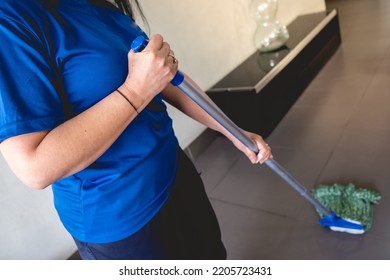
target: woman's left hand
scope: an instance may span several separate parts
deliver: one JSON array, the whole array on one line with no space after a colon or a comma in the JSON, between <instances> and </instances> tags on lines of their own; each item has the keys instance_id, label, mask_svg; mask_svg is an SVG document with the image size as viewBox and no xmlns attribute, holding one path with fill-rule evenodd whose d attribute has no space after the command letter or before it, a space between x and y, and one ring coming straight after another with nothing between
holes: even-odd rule
<instances>
[{"instance_id":1,"label":"woman's left hand","mask_svg":"<svg viewBox=\"0 0 390 280\"><path fill-rule=\"evenodd\" d=\"M262 164L263 163L270 158L274 158L271 152L271 148L264 140L260 135L246 131L245 131L251 139L255 142L257 146L259 151L257 155L238 140L236 139L233 140L233 144L246 155L253 164L257 164L258 163Z\"/></svg>"}]
</instances>

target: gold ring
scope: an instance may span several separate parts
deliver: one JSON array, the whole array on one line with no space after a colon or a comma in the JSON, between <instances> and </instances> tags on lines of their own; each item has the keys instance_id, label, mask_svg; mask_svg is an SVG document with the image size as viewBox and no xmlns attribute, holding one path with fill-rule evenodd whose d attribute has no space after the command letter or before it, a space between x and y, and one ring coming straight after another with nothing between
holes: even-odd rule
<instances>
[{"instance_id":1,"label":"gold ring","mask_svg":"<svg viewBox=\"0 0 390 280\"><path fill-rule=\"evenodd\" d=\"M177 62L177 60L173 54L168 54L168 56L172 57L173 61L173 64L176 64Z\"/></svg>"}]
</instances>

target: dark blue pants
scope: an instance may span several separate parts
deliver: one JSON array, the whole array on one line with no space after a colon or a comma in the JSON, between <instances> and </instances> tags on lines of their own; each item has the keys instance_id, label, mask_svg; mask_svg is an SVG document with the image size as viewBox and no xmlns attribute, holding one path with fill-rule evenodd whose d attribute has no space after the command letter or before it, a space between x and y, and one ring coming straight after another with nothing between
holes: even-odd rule
<instances>
[{"instance_id":1,"label":"dark blue pants","mask_svg":"<svg viewBox=\"0 0 390 280\"><path fill-rule=\"evenodd\" d=\"M220 229L214 212L205 191L204 186L200 177L194 166L187 156L182 152L177 176L172 193L166 203L157 215L145 226L135 234L125 239L115 242L100 244L94 244L82 242L75 240L78 247L81 258L86 259L138 260L155 259L226 259L226 251L221 239Z\"/></svg>"}]
</instances>

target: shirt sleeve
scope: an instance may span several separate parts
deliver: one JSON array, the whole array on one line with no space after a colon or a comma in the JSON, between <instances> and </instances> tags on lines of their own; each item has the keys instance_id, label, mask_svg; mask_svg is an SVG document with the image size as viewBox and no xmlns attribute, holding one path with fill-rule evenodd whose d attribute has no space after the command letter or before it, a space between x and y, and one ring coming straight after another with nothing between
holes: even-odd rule
<instances>
[{"instance_id":1,"label":"shirt sleeve","mask_svg":"<svg viewBox=\"0 0 390 280\"><path fill-rule=\"evenodd\" d=\"M0 20L0 40L1 44L0 51L0 142L10 137L22 134L53 129L61 123L65 121L65 116L61 94L61 80L56 67L53 51L48 39L44 35L44 30L40 30L34 23L28 24L24 22L22 23L12 19L2 16Z\"/></svg>"}]
</instances>

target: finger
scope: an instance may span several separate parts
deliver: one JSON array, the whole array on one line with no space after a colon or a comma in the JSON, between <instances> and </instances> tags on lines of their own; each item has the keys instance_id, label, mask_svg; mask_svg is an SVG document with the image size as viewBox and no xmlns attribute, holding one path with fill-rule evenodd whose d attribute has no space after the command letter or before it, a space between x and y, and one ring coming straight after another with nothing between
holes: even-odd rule
<instances>
[{"instance_id":1,"label":"finger","mask_svg":"<svg viewBox=\"0 0 390 280\"><path fill-rule=\"evenodd\" d=\"M167 57L169 61L170 62L175 66L178 62L177 58L176 58L173 50L171 49L169 44L164 42L164 47L163 45L164 52L167 47L169 47L169 51Z\"/></svg>"},{"instance_id":2,"label":"finger","mask_svg":"<svg viewBox=\"0 0 390 280\"><path fill-rule=\"evenodd\" d=\"M168 53L168 57L170 57L172 61L173 64L177 64L178 62L178 61L174 55L170 53L169 55Z\"/></svg>"},{"instance_id":3,"label":"finger","mask_svg":"<svg viewBox=\"0 0 390 280\"><path fill-rule=\"evenodd\" d=\"M267 144L264 142L258 146L259 150L259 152L257 156L257 160L256 163L263 163L271 157L272 157L271 150L271 149L268 144Z\"/></svg>"},{"instance_id":4,"label":"finger","mask_svg":"<svg viewBox=\"0 0 390 280\"><path fill-rule=\"evenodd\" d=\"M163 38L161 35L157 34L151 36L147 45L144 50L145 51L156 51L160 50L163 46Z\"/></svg>"},{"instance_id":5,"label":"finger","mask_svg":"<svg viewBox=\"0 0 390 280\"><path fill-rule=\"evenodd\" d=\"M167 57L168 57L171 51L170 45L166 42L163 42L162 45L161 50L160 48L159 53L162 55L160 56Z\"/></svg>"},{"instance_id":6,"label":"finger","mask_svg":"<svg viewBox=\"0 0 390 280\"><path fill-rule=\"evenodd\" d=\"M264 154L261 152L260 151L257 155L256 162L254 163L260 163L263 158L264 158Z\"/></svg>"},{"instance_id":7,"label":"finger","mask_svg":"<svg viewBox=\"0 0 390 280\"><path fill-rule=\"evenodd\" d=\"M252 164L256 164L257 162L257 154L247 148L246 149L244 152L245 154L248 158Z\"/></svg>"}]
</instances>

